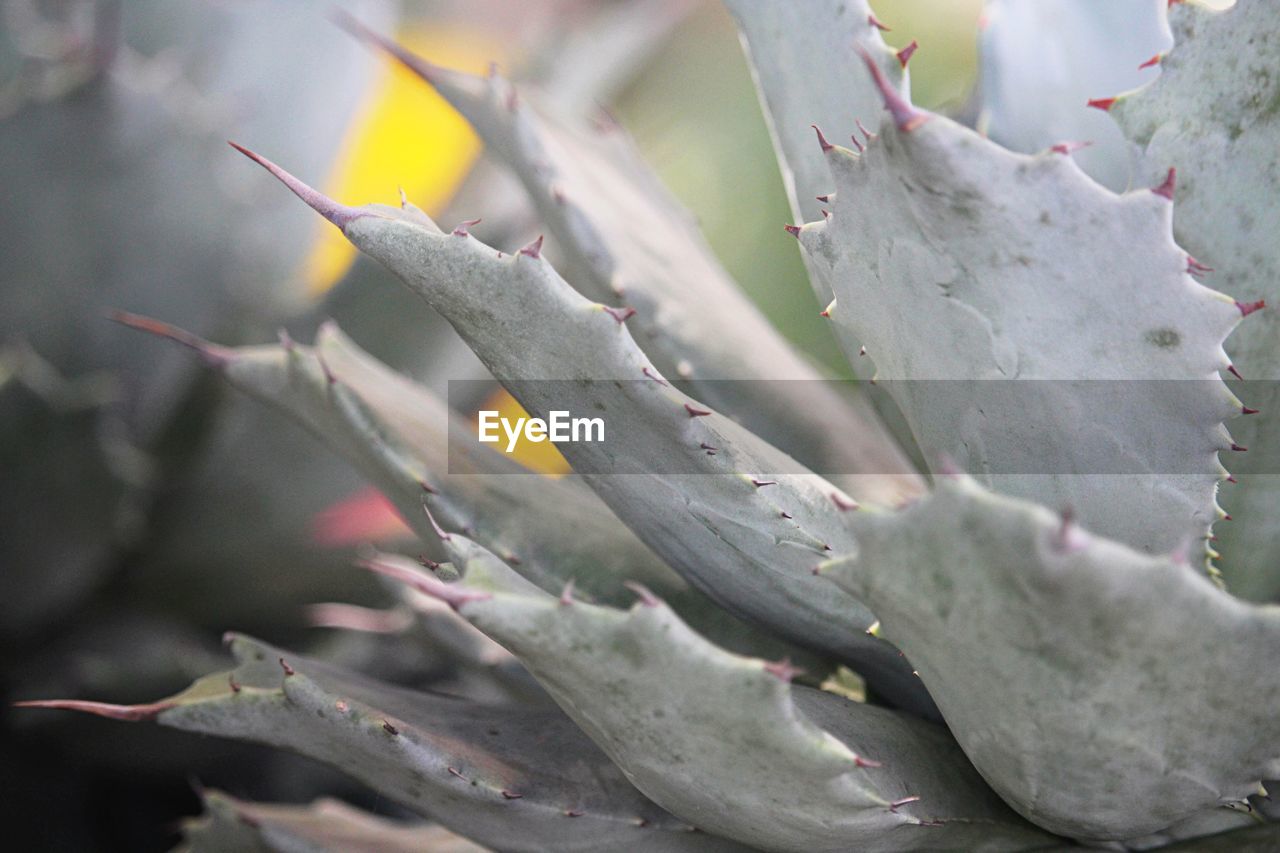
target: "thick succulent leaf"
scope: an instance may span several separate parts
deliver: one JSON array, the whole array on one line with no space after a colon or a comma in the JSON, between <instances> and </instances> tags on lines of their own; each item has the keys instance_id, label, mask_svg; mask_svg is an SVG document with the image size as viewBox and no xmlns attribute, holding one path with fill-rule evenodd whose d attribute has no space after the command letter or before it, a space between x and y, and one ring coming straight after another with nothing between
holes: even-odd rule
<instances>
[{"instance_id":1,"label":"thick succulent leaf","mask_svg":"<svg viewBox=\"0 0 1280 853\"><path fill-rule=\"evenodd\" d=\"M1233 446L1222 422L1242 409L1215 371L1229 367L1221 344L1244 313L1232 299L1202 286L1188 273L1188 258L1171 238L1172 205L1162 193L1144 189L1118 196L1094 183L1058 150L1031 156L1012 153L944 117L917 110L885 86L893 118L861 154L835 145L824 151L838 193L829 219L805 225L798 235L815 271L829 283L839 302L830 314L847 349L860 341L887 382L926 455L950 455L962 469L980 474L999 490L1045 504L1075 507L1086 527L1146 551L1167 552L1205 536L1220 514L1213 497L1225 473L1216 454Z\"/></svg>"},{"instance_id":2,"label":"thick succulent leaf","mask_svg":"<svg viewBox=\"0 0 1280 853\"><path fill-rule=\"evenodd\" d=\"M453 834L436 824L409 824L366 813L339 800L321 799L305 806L254 803L238 799L219 791L207 790L202 793L205 812L200 817L186 821L183 826L184 843L178 849L179 853L422 853L484 853L485 849Z\"/></svg>"},{"instance_id":3,"label":"thick succulent leaf","mask_svg":"<svg viewBox=\"0 0 1280 853\"><path fill-rule=\"evenodd\" d=\"M1109 540L1094 537L1043 508L987 492L968 477L944 478L931 496L895 515L855 518L861 551L828 564L823 572L870 604L881 619L881 631L910 657L961 745L988 782L1023 815L1047 829L1082 839L1124 839L1156 833L1196 813L1247 798L1280 769L1280 723L1273 712L1280 697L1280 678L1273 669L1256 665L1280 653L1280 609L1241 603L1185 562L1144 555Z\"/></svg>"},{"instance_id":4,"label":"thick succulent leaf","mask_svg":"<svg viewBox=\"0 0 1280 853\"><path fill-rule=\"evenodd\" d=\"M455 606L459 613L514 653L565 710L650 798L700 827L769 850L917 850L1026 849L1051 840L1017 818L988 790L943 728L913 717L789 683L795 672L788 661L777 664L730 654L701 638L647 589L636 587L641 600L626 612L576 601L569 590L558 598L529 587L495 556L459 535L445 541L463 580L449 585L424 573L400 577Z\"/></svg>"},{"instance_id":5,"label":"thick succulent leaf","mask_svg":"<svg viewBox=\"0 0 1280 853\"><path fill-rule=\"evenodd\" d=\"M1135 88L1155 77L1158 59L1172 44L1164 12L1168 0L1111 0L1107 2L1078 2L1074 0L987 0L980 39L982 112L978 125L991 139L1012 150L1031 154L1067 141L1091 143L1074 155L1082 169L1109 188L1120 192L1129 186L1133 159L1131 147L1106 114L1089 106L1088 101Z\"/></svg>"},{"instance_id":6,"label":"thick succulent leaf","mask_svg":"<svg viewBox=\"0 0 1280 853\"><path fill-rule=\"evenodd\" d=\"M831 548L853 547L844 518L857 505L843 493L729 419L706 409L668 384L653 368L612 308L583 298L557 274L535 245L510 256L494 250L464 232L445 234L419 213L382 207L348 208L321 196L272 164L266 164L301 197L336 224L361 249L384 263L442 313L526 410L544 418L551 409L608 413L609 442L575 442L558 445L572 466L636 535L700 590L739 617L768 627L785 640L846 661L896 701L929 710L929 701L894 648L864 633L874 619L856 600L836 594L812 574L814 560Z\"/></svg>"},{"instance_id":7,"label":"thick succulent leaf","mask_svg":"<svg viewBox=\"0 0 1280 853\"><path fill-rule=\"evenodd\" d=\"M860 119L870 131L878 131L881 97L868 78L858 51L866 51L904 96L910 89L905 67L883 41L867 0L808 0L784 3L773 0L724 0L739 26L778 153L780 165L797 223L818 218L822 208L816 196L829 194L834 188L815 144L812 126L816 124L835 142L862 135L855 122Z\"/></svg>"},{"instance_id":8,"label":"thick succulent leaf","mask_svg":"<svg viewBox=\"0 0 1280 853\"><path fill-rule=\"evenodd\" d=\"M182 693L148 705L116 706L76 702L40 702L32 705L85 711L124 720L153 720L164 726L279 746L334 765L385 796L481 844L503 850L732 850L738 846L694 831L641 796L607 758L559 711L485 706L448 696L397 688L239 636L230 637L230 646L240 665L233 672L208 675Z\"/></svg>"},{"instance_id":9,"label":"thick succulent leaf","mask_svg":"<svg viewBox=\"0 0 1280 853\"><path fill-rule=\"evenodd\" d=\"M1173 165L1179 170L1173 228L1180 245L1213 271L1207 279L1250 306L1263 299L1276 303L1280 264L1280 122L1280 17L1273 2L1241 0L1230 10L1218 12L1189 4L1178 4L1168 11L1177 44L1163 61L1160 78L1140 92L1120 99L1111 110L1130 138L1144 149L1142 168L1148 178ZM1274 600L1280 596L1280 547L1276 509L1280 502L1280 409L1280 395L1273 381L1280 380L1280 318L1273 309L1252 315L1227 342L1227 351L1246 378L1268 380L1240 389L1244 403L1265 413L1233 427L1238 443L1251 449L1238 476L1241 485L1224 489L1222 501L1235 523L1219 527L1224 572L1230 589L1253 599Z\"/></svg>"},{"instance_id":10,"label":"thick succulent leaf","mask_svg":"<svg viewBox=\"0 0 1280 853\"><path fill-rule=\"evenodd\" d=\"M564 257L561 267L565 277L590 299L622 303L637 311L628 324L659 373L684 378L691 393L773 443L789 447L802 462L831 475L852 474L848 490L859 500L892 503L922 491L922 484L866 400L845 398L791 347L731 279L705 242L691 216L665 191L620 127L578 120L545 106L540 92L515 88L497 75L485 79L433 66L394 44L369 36L424 77L469 120L490 148L517 172Z\"/></svg>"}]
</instances>

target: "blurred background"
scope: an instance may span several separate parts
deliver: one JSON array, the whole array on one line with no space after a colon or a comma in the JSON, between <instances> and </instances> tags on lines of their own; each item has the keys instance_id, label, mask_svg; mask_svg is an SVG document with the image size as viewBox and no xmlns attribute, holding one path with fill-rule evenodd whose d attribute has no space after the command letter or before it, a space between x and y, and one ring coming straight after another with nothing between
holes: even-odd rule
<instances>
[{"instance_id":1,"label":"blurred background","mask_svg":"<svg viewBox=\"0 0 1280 853\"><path fill-rule=\"evenodd\" d=\"M220 634L229 628L324 654L406 684L447 685L452 676L442 655L402 634L334 629L344 618L309 606L332 601L378 606L390 601L379 585L349 566L357 545L371 540L414 548L393 511L346 466L293 424L229 392L188 353L106 321L111 308L151 315L227 344L273 341L280 326L302 341L331 316L364 348L429 385L484 375L447 326L375 265L359 260L339 234L225 145L227 138L249 145L346 203L399 202L399 191L444 224L484 216L476 236L506 250L523 244L539 227L519 188L484 152L464 121L419 80L362 47L329 20L336 4L439 64L482 72L492 63L573 111L609 107L673 191L696 215L723 263L789 338L834 372L847 370L821 320L794 241L781 229L791 216L749 72L726 11L714 0L354 0L0 0L0 685L0 802L10 850L164 850L176 843L178 821L199 811L198 783L246 797L299 802L332 793L375 811L395 812L328 769L268 750L74 715L11 710L11 700L56 696L126 703L154 700L221 666ZM910 72L916 103L955 114L967 110L975 79L980 0L876 0L893 46L920 41ZM527 462L554 474L559 460L542 456Z\"/></svg>"}]
</instances>

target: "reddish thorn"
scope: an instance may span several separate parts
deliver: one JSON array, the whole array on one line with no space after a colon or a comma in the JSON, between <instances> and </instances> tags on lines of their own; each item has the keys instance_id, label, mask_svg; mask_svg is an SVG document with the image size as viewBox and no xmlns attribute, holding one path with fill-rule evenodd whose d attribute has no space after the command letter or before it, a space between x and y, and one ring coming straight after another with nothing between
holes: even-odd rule
<instances>
[{"instance_id":1,"label":"reddish thorn","mask_svg":"<svg viewBox=\"0 0 1280 853\"><path fill-rule=\"evenodd\" d=\"M702 449L713 452L719 449L704 442L699 445L701 449Z\"/></svg>"},{"instance_id":2,"label":"reddish thorn","mask_svg":"<svg viewBox=\"0 0 1280 853\"><path fill-rule=\"evenodd\" d=\"M563 816L571 818L575 818L583 816L585 812L578 810L569 809L563 811Z\"/></svg>"},{"instance_id":3,"label":"reddish thorn","mask_svg":"<svg viewBox=\"0 0 1280 853\"><path fill-rule=\"evenodd\" d=\"M503 553L501 556L502 560L513 566L518 566L523 563L517 555L508 551Z\"/></svg>"},{"instance_id":4,"label":"reddish thorn","mask_svg":"<svg viewBox=\"0 0 1280 853\"><path fill-rule=\"evenodd\" d=\"M625 581L624 586L636 594L640 601L647 607L656 607L660 605L660 601L646 586L634 581Z\"/></svg>"},{"instance_id":5,"label":"reddish thorn","mask_svg":"<svg viewBox=\"0 0 1280 853\"><path fill-rule=\"evenodd\" d=\"M888 805L891 812L896 813L898 808L921 800L919 796L908 796L893 801Z\"/></svg>"},{"instance_id":6,"label":"reddish thorn","mask_svg":"<svg viewBox=\"0 0 1280 853\"><path fill-rule=\"evenodd\" d=\"M1232 521L1232 516L1229 514L1224 513L1223 517L1222 518L1223 521Z\"/></svg>"},{"instance_id":7,"label":"reddish thorn","mask_svg":"<svg viewBox=\"0 0 1280 853\"><path fill-rule=\"evenodd\" d=\"M1244 381L1244 378L1234 365L1229 365L1227 369L1229 373L1230 373L1234 376L1239 380Z\"/></svg>"},{"instance_id":8,"label":"reddish thorn","mask_svg":"<svg viewBox=\"0 0 1280 853\"><path fill-rule=\"evenodd\" d=\"M523 798L523 794L514 793L508 790L504 789L500 792L503 798L509 800L519 799Z\"/></svg>"},{"instance_id":9,"label":"reddish thorn","mask_svg":"<svg viewBox=\"0 0 1280 853\"><path fill-rule=\"evenodd\" d=\"M1141 70L1156 66L1162 61L1162 54L1158 53L1139 65L1137 69Z\"/></svg>"},{"instance_id":10,"label":"reddish thorn","mask_svg":"<svg viewBox=\"0 0 1280 853\"><path fill-rule=\"evenodd\" d=\"M860 346L859 355L861 357L866 356L867 352L866 347L864 346Z\"/></svg>"},{"instance_id":11,"label":"reddish thorn","mask_svg":"<svg viewBox=\"0 0 1280 853\"><path fill-rule=\"evenodd\" d=\"M834 146L828 142L820 128L815 124L811 124L811 128L815 131L821 149L824 153L833 150Z\"/></svg>"},{"instance_id":12,"label":"reddish thorn","mask_svg":"<svg viewBox=\"0 0 1280 853\"><path fill-rule=\"evenodd\" d=\"M708 416L712 414L712 412L708 410L697 408L687 402L683 404L685 409L691 418L697 417Z\"/></svg>"},{"instance_id":13,"label":"reddish thorn","mask_svg":"<svg viewBox=\"0 0 1280 853\"><path fill-rule=\"evenodd\" d=\"M1259 413L1260 410L1247 407L1248 406L1242 406L1241 413L1244 415L1250 415Z\"/></svg>"},{"instance_id":14,"label":"reddish thorn","mask_svg":"<svg viewBox=\"0 0 1280 853\"><path fill-rule=\"evenodd\" d=\"M860 509L860 505L855 501L846 497L838 492L834 492L830 494L830 498L838 509L843 512Z\"/></svg>"},{"instance_id":15,"label":"reddish thorn","mask_svg":"<svg viewBox=\"0 0 1280 853\"><path fill-rule=\"evenodd\" d=\"M569 606L573 604L574 600L573 596L575 587L575 583L574 579L570 579L565 585L559 598L559 603L563 606Z\"/></svg>"},{"instance_id":16,"label":"reddish thorn","mask_svg":"<svg viewBox=\"0 0 1280 853\"><path fill-rule=\"evenodd\" d=\"M826 195L820 195L815 197L818 201L825 204L830 202L830 194Z\"/></svg>"},{"instance_id":17,"label":"reddish thorn","mask_svg":"<svg viewBox=\"0 0 1280 853\"><path fill-rule=\"evenodd\" d=\"M891 114L898 129L903 132L910 132L930 119L929 114L922 112L909 103L898 91L891 86L878 64L864 48L858 46L857 48L883 98L885 107Z\"/></svg>"},{"instance_id":18,"label":"reddish thorn","mask_svg":"<svg viewBox=\"0 0 1280 853\"><path fill-rule=\"evenodd\" d=\"M888 32L892 30L888 27L878 20L874 14L868 14L868 24L884 32Z\"/></svg>"},{"instance_id":19,"label":"reddish thorn","mask_svg":"<svg viewBox=\"0 0 1280 853\"><path fill-rule=\"evenodd\" d=\"M1233 442L1230 446L1230 450L1237 452L1247 452L1248 448L1240 445Z\"/></svg>"},{"instance_id":20,"label":"reddish thorn","mask_svg":"<svg viewBox=\"0 0 1280 853\"><path fill-rule=\"evenodd\" d=\"M1240 311L1242 316L1246 317L1253 313L1266 307L1265 300L1260 300L1250 303L1244 303L1236 301L1236 306Z\"/></svg>"},{"instance_id":21,"label":"reddish thorn","mask_svg":"<svg viewBox=\"0 0 1280 853\"><path fill-rule=\"evenodd\" d=\"M537 239L519 250L518 254L525 255L534 259L540 259L544 240L543 235L539 235Z\"/></svg>"},{"instance_id":22,"label":"reddish thorn","mask_svg":"<svg viewBox=\"0 0 1280 853\"><path fill-rule=\"evenodd\" d=\"M1187 271L1192 274L1200 274L1214 271L1214 269L1198 262L1193 256L1187 255Z\"/></svg>"},{"instance_id":23,"label":"reddish thorn","mask_svg":"<svg viewBox=\"0 0 1280 853\"><path fill-rule=\"evenodd\" d=\"M451 541L451 535L444 531L431 512L424 497L422 504L423 509L435 533L442 541L446 542Z\"/></svg>"},{"instance_id":24,"label":"reddish thorn","mask_svg":"<svg viewBox=\"0 0 1280 853\"><path fill-rule=\"evenodd\" d=\"M447 768L448 773L464 781L467 781L461 772L457 769L449 765Z\"/></svg>"},{"instance_id":25,"label":"reddish thorn","mask_svg":"<svg viewBox=\"0 0 1280 853\"><path fill-rule=\"evenodd\" d=\"M419 554L417 557L417 561L426 568L433 571L438 570L442 564L429 558L424 554Z\"/></svg>"},{"instance_id":26,"label":"reddish thorn","mask_svg":"<svg viewBox=\"0 0 1280 853\"><path fill-rule=\"evenodd\" d=\"M751 481L754 486L758 488L777 484L777 481L767 480L762 480L753 478Z\"/></svg>"},{"instance_id":27,"label":"reddish thorn","mask_svg":"<svg viewBox=\"0 0 1280 853\"><path fill-rule=\"evenodd\" d=\"M390 722L384 719L382 725L383 729L389 734L395 736L399 734L399 729Z\"/></svg>"},{"instance_id":28,"label":"reddish thorn","mask_svg":"<svg viewBox=\"0 0 1280 853\"><path fill-rule=\"evenodd\" d=\"M624 323L631 317L635 315L638 311L634 307L616 308L608 306L602 306L602 310L609 314L620 325Z\"/></svg>"},{"instance_id":29,"label":"reddish thorn","mask_svg":"<svg viewBox=\"0 0 1280 853\"><path fill-rule=\"evenodd\" d=\"M919 48L917 40L912 40L908 45L900 50L895 54L903 68L906 68L910 59Z\"/></svg>"},{"instance_id":30,"label":"reddish thorn","mask_svg":"<svg viewBox=\"0 0 1280 853\"><path fill-rule=\"evenodd\" d=\"M154 335L171 340L196 352L206 364L215 367L221 367L230 362L234 354L232 350L211 343L179 327L148 317L117 310L109 311L108 318L116 323Z\"/></svg>"},{"instance_id":31,"label":"reddish thorn","mask_svg":"<svg viewBox=\"0 0 1280 853\"><path fill-rule=\"evenodd\" d=\"M284 672L285 677L289 677L294 675L295 671L282 656L278 660L280 665Z\"/></svg>"},{"instance_id":32,"label":"reddish thorn","mask_svg":"<svg viewBox=\"0 0 1280 853\"><path fill-rule=\"evenodd\" d=\"M491 594L467 588L457 583L446 583L433 576L402 565L375 558L357 561L357 565L374 572L389 577L406 584L418 591L444 602L456 610L468 602L488 600Z\"/></svg>"},{"instance_id":33,"label":"reddish thorn","mask_svg":"<svg viewBox=\"0 0 1280 853\"><path fill-rule=\"evenodd\" d=\"M644 366L642 370L643 375L665 386L669 384L649 366Z\"/></svg>"},{"instance_id":34,"label":"reddish thorn","mask_svg":"<svg viewBox=\"0 0 1280 853\"><path fill-rule=\"evenodd\" d=\"M819 316L825 318L830 318L830 309L825 309L819 312Z\"/></svg>"},{"instance_id":35,"label":"reddish thorn","mask_svg":"<svg viewBox=\"0 0 1280 853\"><path fill-rule=\"evenodd\" d=\"M1091 146L1093 141L1064 141L1051 146L1049 150L1064 155L1069 155L1078 150Z\"/></svg>"},{"instance_id":36,"label":"reddish thorn","mask_svg":"<svg viewBox=\"0 0 1280 853\"><path fill-rule=\"evenodd\" d=\"M1109 111L1118 99L1115 97L1090 99L1086 102L1086 106L1104 111Z\"/></svg>"},{"instance_id":37,"label":"reddish thorn","mask_svg":"<svg viewBox=\"0 0 1280 853\"><path fill-rule=\"evenodd\" d=\"M469 236L468 229L482 222L482 219L476 218L477 219L466 220L458 224L451 232L453 236L464 237Z\"/></svg>"},{"instance_id":38,"label":"reddish thorn","mask_svg":"<svg viewBox=\"0 0 1280 853\"><path fill-rule=\"evenodd\" d=\"M826 552L830 552L834 550L831 545L825 542L822 546L822 550Z\"/></svg>"},{"instance_id":39,"label":"reddish thorn","mask_svg":"<svg viewBox=\"0 0 1280 853\"><path fill-rule=\"evenodd\" d=\"M1065 507L1061 512L1061 522L1053 540L1053 546L1058 552L1068 554L1078 552L1084 548L1085 544L1075 525L1073 508Z\"/></svg>"},{"instance_id":40,"label":"reddish thorn","mask_svg":"<svg viewBox=\"0 0 1280 853\"><path fill-rule=\"evenodd\" d=\"M870 131L861 123L860 119L855 118L855 124L858 129L864 136L867 142L871 143L878 135Z\"/></svg>"},{"instance_id":41,"label":"reddish thorn","mask_svg":"<svg viewBox=\"0 0 1280 853\"><path fill-rule=\"evenodd\" d=\"M785 511L780 511L780 517L784 519L789 519L787 520L793 519L793 515Z\"/></svg>"},{"instance_id":42,"label":"reddish thorn","mask_svg":"<svg viewBox=\"0 0 1280 853\"><path fill-rule=\"evenodd\" d=\"M799 238L801 230L801 226L789 224L784 225L784 230L794 237Z\"/></svg>"},{"instance_id":43,"label":"reddish thorn","mask_svg":"<svg viewBox=\"0 0 1280 853\"><path fill-rule=\"evenodd\" d=\"M1233 474L1229 474L1226 478L1226 482L1235 484L1239 482ZM1216 541L1216 537L1211 537L1211 541Z\"/></svg>"},{"instance_id":44,"label":"reddish thorn","mask_svg":"<svg viewBox=\"0 0 1280 853\"><path fill-rule=\"evenodd\" d=\"M423 492L427 494L434 495L438 494L438 490L428 484L424 481L419 481L419 485Z\"/></svg>"},{"instance_id":45,"label":"reddish thorn","mask_svg":"<svg viewBox=\"0 0 1280 853\"><path fill-rule=\"evenodd\" d=\"M862 142L858 139L856 135L851 135L850 139L856 150L860 154L865 152L865 147Z\"/></svg>"},{"instance_id":46,"label":"reddish thorn","mask_svg":"<svg viewBox=\"0 0 1280 853\"><path fill-rule=\"evenodd\" d=\"M1155 194L1171 201L1173 200L1176 186L1176 168L1170 167L1163 183L1156 187L1153 187L1151 191Z\"/></svg>"},{"instance_id":47,"label":"reddish thorn","mask_svg":"<svg viewBox=\"0 0 1280 853\"><path fill-rule=\"evenodd\" d=\"M824 219L829 219L832 215L830 211L826 209L821 209L821 213Z\"/></svg>"},{"instance_id":48,"label":"reddish thorn","mask_svg":"<svg viewBox=\"0 0 1280 853\"><path fill-rule=\"evenodd\" d=\"M237 694L241 691L242 687L235 678L234 674L229 674L228 679L228 686L232 692Z\"/></svg>"},{"instance_id":49,"label":"reddish thorn","mask_svg":"<svg viewBox=\"0 0 1280 853\"><path fill-rule=\"evenodd\" d=\"M881 762L865 758L861 756L855 756L855 766L862 768L879 768L883 766Z\"/></svg>"},{"instance_id":50,"label":"reddish thorn","mask_svg":"<svg viewBox=\"0 0 1280 853\"><path fill-rule=\"evenodd\" d=\"M145 722L155 720L162 712L178 706L176 702L162 702L134 705L121 705L90 701L76 700L31 700L12 703L13 707L79 711L110 719L133 722Z\"/></svg>"},{"instance_id":51,"label":"reddish thorn","mask_svg":"<svg viewBox=\"0 0 1280 853\"><path fill-rule=\"evenodd\" d=\"M296 343L285 328L282 327L277 330L277 339L283 349L288 352L292 352L296 347Z\"/></svg>"},{"instance_id":52,"label":"reddish thorn","mask_svg":"<svg viewBox=\"0 0 1280 853\"><path fill-rule=\"evenodd\" d=\"M234 142L228 142L231 146L267 170L305 203L342 231L354 220L363 216L372 215L368 212L341 204L314 189L271 161Z\"/></svg>"},{"instance_id":53,"label":"reddish thorn","mask_svg":"<svg viewBox=\"0 0 1280 853\"><path fill-rule=\"evenodd\" d=\"M764 671L776 677L780 680L786 683L790 683L796 677L805 673L805 670L793 666L789 657L785 657L781 660L776 662L764 662L763 667Z\"/></svg>"}]
</instances>

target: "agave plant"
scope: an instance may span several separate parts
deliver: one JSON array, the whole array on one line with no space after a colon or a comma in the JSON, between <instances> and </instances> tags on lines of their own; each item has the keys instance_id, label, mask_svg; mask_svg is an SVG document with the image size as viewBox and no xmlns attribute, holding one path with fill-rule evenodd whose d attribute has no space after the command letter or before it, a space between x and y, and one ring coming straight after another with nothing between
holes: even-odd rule
<instances>
[{"instance_id":1,"label":"agave plant","mask_svg":"<svg viewBox=\"0 0 1280 853\"><path fill-rule=\"evenodd\" d=\"M425 633L491 690L485 698L410 691L239 635L227 636L236 665L166 699L132 707L71 700L25 702L276 745L333 764L386 797L485 847L506 850L817 850L1272 849L1280 843L1263 784L1280 776L1279 680L1267 662L1280 653L1280 612L1234 594L1274 595L1277 554L1266 465L1237 479L1218 460L1245 450L1224 422L1249 413L1252 453L1274 446L1275 419L1235 395L1220 374L1275 373L1274 321L1261 308L1276 271L1278 10L1272 0L1242 0L1226 12L1186 4L1130 3L1126 26L1176 35L1155 82L1130 94L1096 93L1131 140L1090 168L1133 189L1109 190L1074 162L1075 139L1022 154L909 100L908 48L894 53L863 0L726 0L742 31L797 215L811 221L791 227L834 331L856 368L871 364L909 431L886 428L876 406L827 385L735 288L688 217L660 187L615 123L567 116L532 88L440 68L348 20L351 32L413 69L460 111L519 179L552 239L503 252L476 239L469 222L442 228L414 205L351 207L326 197L259 154L239 148L436 309L527 412L605 412L610 440L560 445L576 476L531 477L499 451L449 440L471 429L443 400L371 358L332 324L310 344L222 347L151 319L121 314L120 321L182 342L241 391L287 413L358 467L395 505L431 551L420 560L370 550L360 565L398 584L404 605L390 613L346 612L348 623ZM394 849L467 844L433 827L401 827L330 804L305 809L255 805L210 792L207 815L188 832L192 849ZM1024 148L1045 131L1020 126L1016 79L985 103L992 133ZM1235 479L1236 530L1218 535L1220 483ZM1024 35L1035 15L987 34L988 51ZM1110 32L1080 3L1066 32ZM1087 105L1061 103L1030 114L1072 117ZM1001 73L1022 75L1014 50Z\"/></svg>"}]
</instances>

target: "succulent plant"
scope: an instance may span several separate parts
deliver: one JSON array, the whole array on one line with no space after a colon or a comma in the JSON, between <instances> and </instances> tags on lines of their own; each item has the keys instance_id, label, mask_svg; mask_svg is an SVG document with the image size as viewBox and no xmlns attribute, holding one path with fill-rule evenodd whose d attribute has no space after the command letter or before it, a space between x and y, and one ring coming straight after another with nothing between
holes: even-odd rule
<instances>
[{"instance_id":1,"label":"succulent plant","mask_svg":"<svg viewBox=\"0 0 1280 853\"><path fill-rule=\"evenodd\" d=\"M437 67L350 19L350 32L413 70L457 108L518 178L548 233L513 251L480 241L470 220L442 228L414 205L347 207L262 156L235 145L424 299L528 413L604 412L609 441L559 445L576 474L558 480L525 473L501 451L455 441L471 427L439 396L374 359L331 323L313 341L231 348L132 313L116 319L186 345L237 389L290 416L354 466L395 505L428 550L419 559L368 549L358 562L396 588L401 604L386 612L333 609L335 624L430 638L468 678L458 695L410 689L240 635L227 635L235 665L165 699L135 706L66 699L23 702L278 746L338 767L384 797L483 847L506 850L835 850L1274 849L1280 838L1264 785L1280 776L1280 679L1267 662L1280 654L1280 612L1269 602L1280 588L1270 469L1276 419L1224 373L1275 377L1274 319L1261 309L1274 281L1280 39L1271 0L1241 0L1225 12L1187 3L1126 4L1150 18L1135 33L1175 33L1156 81L1136 92L1096 94L1130 140L1082 171L1074 140L1044 141L1087 103L1022 110L1016 78L1028 52L1007 49L1010 35L1116 34L1101 4L1067 4L1073 25L1048 34L1026 0L998 3L1009 18L983 42L998 58L984 79L992 136L1039 152L1019 153L909 99L908 48L894 53L865 0L725 0L743 35L799 224L791 227L839 344L900 410L909 433L888 427L868 396L844 396L751 306L611 118L587 119L532 87ZM188 828L189 849L392 849L467 843L432 825L398 825L342 808L263 806L209 792L206 817ZM1246 450L1225 422L1249 414L1254 473L1236 478L1218 458ZM1223 501L1241 506L1232 536L1219 532L1219 485L1238 479Z\"/></svg>"}]
</instances>

